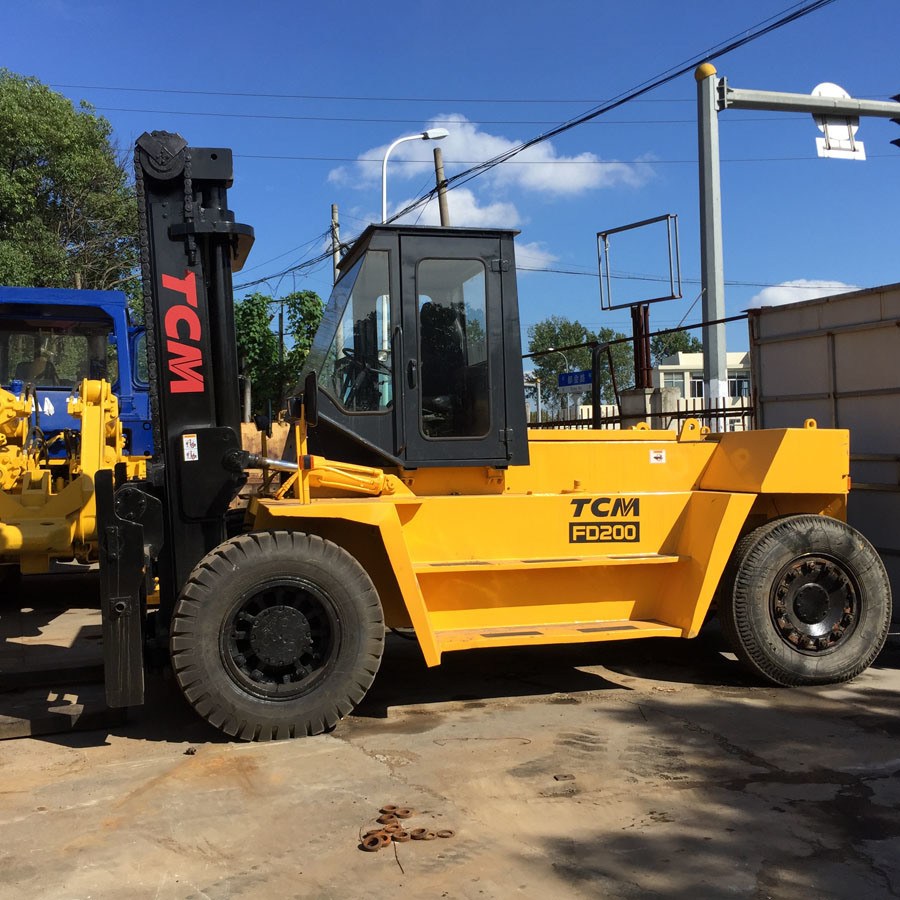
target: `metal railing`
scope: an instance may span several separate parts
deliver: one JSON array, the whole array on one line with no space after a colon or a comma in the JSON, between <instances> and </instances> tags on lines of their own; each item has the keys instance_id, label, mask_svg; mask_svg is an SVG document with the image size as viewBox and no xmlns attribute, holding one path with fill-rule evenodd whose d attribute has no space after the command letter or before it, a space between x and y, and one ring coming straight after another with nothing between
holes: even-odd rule
<instances>
[{"instance_id":1,"label":"metal railing","mask_svg":"<svg viewBox=\"0 0 900 900\"><path fill-rule=\"evenodd\" d=\"M681 399L677 410L649 414L642 420L637 417L626 417L626 428L640 421L645 421L654 429L677 429L680 422L690 418L698 419L701 425L718 432L748 430L754 428L756 423L756 413L750 397L735 398L712 398L712 402L701 398L687 398ZM593 418L579 418L545 417L542 422L530 421L527 427L537 429L591 429L595 420L601 430L620 429L623 417L619 414L602 410Z\"/></svg>"}]
</instances>

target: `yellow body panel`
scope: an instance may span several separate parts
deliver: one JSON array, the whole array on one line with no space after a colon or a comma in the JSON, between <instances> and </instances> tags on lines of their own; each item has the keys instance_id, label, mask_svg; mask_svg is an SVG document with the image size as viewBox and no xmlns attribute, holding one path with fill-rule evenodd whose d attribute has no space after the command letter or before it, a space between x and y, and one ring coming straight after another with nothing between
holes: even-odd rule
<instances>
[{"instance_id":1,"label":"yellow body panel","mask_svg":"<svg viewBox=\"0 0 900 900\"><path fill-rule=\"evenodd\" d=\"M695 637L707 613L727 561L743 530L784 509L841 515L847 502L848 432L807 428L711 435L691 421L678 433L666 431L529 431L530 464L505 471L486 467L340 471L340 465L313 457L295 484L294 499L255 499L248 510L252 527L305 530L337 542L358 558L377 586L390 627L414 626L428 665L437 665L444 650L501 645L626 639L648 636Z\"/></svg>"}]
</instances>

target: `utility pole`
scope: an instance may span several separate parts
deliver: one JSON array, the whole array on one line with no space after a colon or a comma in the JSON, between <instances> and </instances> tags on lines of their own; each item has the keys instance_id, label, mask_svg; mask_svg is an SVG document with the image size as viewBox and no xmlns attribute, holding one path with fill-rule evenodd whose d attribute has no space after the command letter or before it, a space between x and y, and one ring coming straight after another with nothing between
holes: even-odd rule
<instances>
[{"instance_id":1,"label":"utility pole","mask_svg":"<svg viewBox=\"0 0 900 900\"><path fill-rule=\"evenodd\" d=\"M441 226L446 227L450 225L449 213L447 199L447 182L445 178L441 148L436 146L433 150L440 216L440 222Z\"/></svg>"},{"instance_id":2,"label":"utility pole","mask_svg":"<svg viewBox=\"0 0 900 900\"><path fill-rule=\"evenodd\" d=\"M725 318L720 165L718 123L718 93L715 67L705 62L694 71L698 89L701 269L703 322L712 322ZM711 405L718 398L727 397L727 365L725 324L703 326L702 333L704 356L704 385L707 398Z\"/></svg>"},{"instance_id":3,"label":"utility pole","mask_svg":"<svg viewBox=\"0 0 900 900\"><path fill-rule=\"evenodd\" d=\"M820 139L819 155L863 160L862 144L853 137L860 116L889 118L896 122L900 116L898 98L888 101L857 100L832 83L820 84L811 95L740 89L729 86L725 78L717 78L715 66L705 62L694 71L698 86L698 125L699 135L701 268L704 322L725 319L722 235L721 187L719 160L718 113L728 109L804 112L812 114L825 137ZM704 360L704 381L709 398L726 397L728 380L724 324L703 326ZM846 147L831 147L832 131L839 123L847 133Z\"/></svg>"},{"instance_id":4,"label":"utility pole","mask_svg":"<svg viewBox=\"0 0 900 900\"><path fill-rule=\"evenodd\" d=\"M285 408L285 384L284 361L284 299L280 297L279 304L279 407L279 411Z\"/></svg>"},{"instance_id":5,"label":"utility pole","mask_svg":"<svg viewBox=\"0 0 900 900\"><path fill-rule=\"evenodd\" d=\"M340 242L339 231L338 208L337 204L332 204L331 209L331 231L332 243L333 265L333 283L337 283L340 258Z\"/></svg>"}]
</instances>

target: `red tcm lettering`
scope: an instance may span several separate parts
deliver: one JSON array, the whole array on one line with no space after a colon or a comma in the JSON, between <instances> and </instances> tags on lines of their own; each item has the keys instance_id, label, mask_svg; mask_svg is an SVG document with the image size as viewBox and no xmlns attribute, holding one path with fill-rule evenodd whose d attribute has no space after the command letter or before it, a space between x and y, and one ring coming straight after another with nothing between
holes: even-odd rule
<instances>
[{"instance_id":1,"label":"red tcm lettering","mask_svg":"<svg viewBox=\"0 0 900 900\"><path fill-rule=\"evenodd\" d=\"M202 333L200 320L196 311L197 305L196 278L194 272L185 272L184 278L162 274L162 287L184 295L185 303L174 304L166 312L164 318L164 328L167 339L168 365L170 373L169 389L173 393L202 393L204 389L204 380L201 368L203 361L198 343ZM194 344L183 343L186 339Z\"/></svg>"}]
</instances>

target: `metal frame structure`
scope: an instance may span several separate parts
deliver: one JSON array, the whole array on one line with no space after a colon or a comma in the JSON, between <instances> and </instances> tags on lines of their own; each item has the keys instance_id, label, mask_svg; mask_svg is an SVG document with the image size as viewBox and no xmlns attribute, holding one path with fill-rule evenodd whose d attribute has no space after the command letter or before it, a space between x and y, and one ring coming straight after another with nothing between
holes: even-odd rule
<instances>
[{"instance_id":1,"label":"metal frame structure","mask_svg":"<svg viewBox=\"0 0 900 900\"><path fill-rule=\"evenodd\" d=\"M598 232L597 236L601 300L601 309L608 311L668 300L680 299L682 295L681 273L677 214L664 214L659 216L622 226ZM612 291L610 279L609 248L609 236L660 222L666 221L667 235L667 246L669 258L669 271L670 291L669 295L621 304L612 304ZM606 293L604 298L604 282L606 286Z\"/></svg>"},{"instance_id":2,"label":"metal frame structure","mask_svg":"<svg viewBox=\"0 0 900 900\"><path fill-rule=\"evenodd\" d=\"M882 117L895 119L900 116L900 103L892 101L873 101L778 92L749 90L729 87L725 78L715 78L716 70L712 64L704 63L694 72L698 86L698 116L701 270L704 322L711 322L725 318L720 161L719 157L718 112L727 109L761 110L787 112L807 112L817 115ZM725 328L721 325L704 325L703 331L705 388L707 397L727 397L727 366Z\"/></svg>"}]
</instances>

